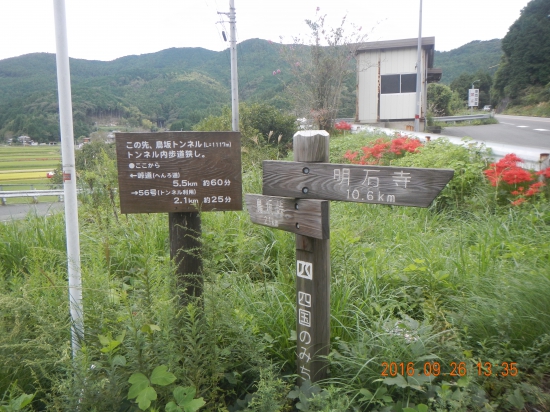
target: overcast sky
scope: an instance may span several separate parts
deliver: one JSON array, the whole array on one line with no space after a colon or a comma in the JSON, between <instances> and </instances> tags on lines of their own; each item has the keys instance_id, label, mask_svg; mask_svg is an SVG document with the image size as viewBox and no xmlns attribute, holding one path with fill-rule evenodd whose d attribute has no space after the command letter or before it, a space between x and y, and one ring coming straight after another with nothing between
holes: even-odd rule
<instances>
[{"instance_id":1,"label":"overcast sky","mask_svg":"<svg viewBox=\"0 0 550 412\"><path fill-rule=\"evenodd\" d=\"M218 51L228 48L221 35L224 26L215 22L228 17L216 13L228 11L229 0L65 0L67 12L67 25L70 56L90 60L112 60L126 55L150 53L173 47L200 47ZM293 36L308 32L304 19L315 17L317 7L335 22L347 14L348 20L370 33L369 41L418 37L419 0L235 0L238 42L254 37L279 42L281 35L288 44ZM448 51L474 40L487 40L504 37L512 23L517 19L529 0L423 0L422 36L435 36L435 48L439 51ZM0 59L36 52L55 52L55 32L52 0L0 0ZM227 33L230 25L224 22Z\"/></svg>"}]
</instances>

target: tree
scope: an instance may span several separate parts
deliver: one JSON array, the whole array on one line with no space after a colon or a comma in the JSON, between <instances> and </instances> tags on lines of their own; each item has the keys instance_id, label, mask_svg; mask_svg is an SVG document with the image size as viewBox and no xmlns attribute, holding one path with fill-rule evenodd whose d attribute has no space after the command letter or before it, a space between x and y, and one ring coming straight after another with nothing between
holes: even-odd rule
<instances>
[{"instance_id":1,"label":"tree","mask_svg":"<svg viewBox=\"0 0 550 412\"><path fill-rule=\"evenodd\" d=\"M550 0L531 0L522 11L520 17L515 21L502 41L503 56L495 77L495 95L500 99L506 97L517 98L523 89L530 85L545 85L550 82Z\"/></svg>"},{"instance_id":2,"label":"tree","mask_svg":"<svg viewBox=\"0 0 550 412\"><path fill-rule=\"evenodd\" d=\"M353 33L349 35L345 32L346 16L342 19L339 26L335 28L328 27L326 20L326 15L319 14L319 7L314 20L305 20L310 32L305 38L294 37L292 44L281 48L283 57L292 76L291 80L287 87L287 91L291 94L297 116L311 118L319 129L330 130L338 114L343 90L346 86L345 83L349 76L354 75L356 69L354 63L355 53L367 37L361 33L361 27L357 28L353 27ZM277 70L274 75L279 74L281 70Z\"/></svg>"},{"instance_id":3,"label":"tree","mask_svg":"<svg viewBox=\"0 0 550 412\"><path fill-rule=\"evenodd\" d=\"M453 92L449 87L443 84L435 83L429 83L427 93L428 106L428 110L432 113L437 116L446 116L452 114L449 107L451 102Z\"/></svg>"},{"instance_id":4,"label":"tree","mask_svg":"<svg viewBox=\"0 0 550 412\"><path fill-rule=\"evenodd\" d=\"M490 92L493 81L491 75L487 72L479 70L475 74L463 73L451 83L450 87L453 91L457 92L461 99L467 101L468 97L468 90L472 88L472 84L474 84L474 88L479 89L479 107L491 104Z\"/></svg>"},{"instance_id":5,"label":"tree","mask_svg":"<svg viewBox=\"0 0 550 412\"><path fill-rule=\"evenodd\" d=\"M285 145L291 141L296 129L296 121L294 116L284 114L275 107L262 103L240 103L239 107L240 121L240 128L243 138L253 140L258 138L258 134L267 143L274 146L281 145ZM231 111L230 107L225 107L221 116L210 116L204 119L193 127L193 130L202 131L227 131L231 130Z\"/></svg>"}]
</instances>

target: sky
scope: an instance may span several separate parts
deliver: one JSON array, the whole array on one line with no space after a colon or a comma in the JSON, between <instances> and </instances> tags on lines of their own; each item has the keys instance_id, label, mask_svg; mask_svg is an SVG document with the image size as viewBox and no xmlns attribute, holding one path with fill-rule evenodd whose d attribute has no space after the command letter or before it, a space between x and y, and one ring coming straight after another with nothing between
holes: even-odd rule
<instances>
[{"instance_id":1,"label":"sky","mask_svg":"<svg viewBox=\"0 0 550 412\"><path fill-rule=\"evenodd\" d=\"M74 58L109 61L119 57L151 53L174 47L198 47L218 51L227 49L230 45L223 40L221 32L229 33L228 17L217 12L229 12L229 0L65 0L69 56ZM255 37L276 42L291 43L292 37L307 34L305 19L314 19L317 13L326 14L329 22L336 26L346 14L348 22L354 24L368 34L368 41L392 40L418 37L420 0L235 0L238 42ZM529 0L423 0L422 36L435 36L435 50L449 51L472 41L503 38ZM55 53L54 0L0 0L0 59L36 52Z\"/></svg>"}]
</instances>

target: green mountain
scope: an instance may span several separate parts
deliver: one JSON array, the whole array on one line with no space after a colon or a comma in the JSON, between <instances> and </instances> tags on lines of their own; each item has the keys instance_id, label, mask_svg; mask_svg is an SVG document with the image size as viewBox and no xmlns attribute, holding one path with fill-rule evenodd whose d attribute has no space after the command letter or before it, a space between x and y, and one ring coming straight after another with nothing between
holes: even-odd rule
<instances>
[{"instance_id":1,"label":"green mountain","mask_svg":"<svg viewBox=\"0 0 550 412\"><path fill-rule=\"evenodd\" d=\"M93 129L94 124L126 124L138 127L143 119L149 120L161 129L175 122L186 129L210 113L220 113L222 107L230 104L230 68L229 51L215 52L200 48L173 48L155 53L124 57L108 62L70 59L75 136L86 135ZM55 54L36 53L0 61L0 137L8 137L26 134L39 141L58 140L58 115ZM271 101L279 107L289 106L278 95L282 90L282 81L271 73L281 66L278 50L280 46L258 39L244 41L238 46L239 66L239 92L241 100L254 100Z\"/></svg>"},{"instance_id":2,"label":"green mountain","mask_svg":"<svg viewBox=\"0 0 550 412\"><path fill-rule=\"evenodd\" d=\"M500 38L487 41L473 41L453 50L446 52L435 52L434 61L434 66L442 69L442 77L441 82L448 85L454 80L464 73L473 74L479 71L487 72L492 75L496 72L502 55L501 42Z\"/></svg>"},{"instance_id":3,"label":"green mountain","mask_svg":"<svg viewBox=\"0 0 550 412\"><path fill-rule=\"evenodd\" d=\"M70 59L75 136L87 135L98 125L111 125L115 128L127 125L137 128L146 119L157 127L189 130L191 126L210 114L220 114L222 108L230 104L230 62L229 49L219 52L198 48L172 48L155 53L124 57L108 62ZM0 61L0 139L25 134L38 141L59 140L59 133L55 54L35 53ZM239 100L266 102L288 112L291 106L284 85L291 80L286 70L280 52L281 45L258 39L251 39L238 44ZM434 65L443 69L443 82L449 83L463 72L472 72L498 64L500 57L500 39L486 42L472 42L449 52L436 52ZM340 116L352 117L355 110L354 84L348 84ZM273 75L275 70L281 70L281 74Z\"/></svg>"}]
</instances>

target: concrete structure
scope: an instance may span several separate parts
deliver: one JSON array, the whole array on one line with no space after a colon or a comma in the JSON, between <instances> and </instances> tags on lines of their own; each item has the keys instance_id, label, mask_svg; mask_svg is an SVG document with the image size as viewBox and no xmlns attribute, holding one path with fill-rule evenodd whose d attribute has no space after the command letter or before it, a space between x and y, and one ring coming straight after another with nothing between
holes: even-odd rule
<instances>
[{"instance_id":1,"label":"concrete structure","mask_svg":"<svg viewBox=\"0 0 550 412\"><path fill-rule=\"evenodd\" d=\"M357 64L357 80L356 123L406 130L413 130L416 106L416 67L418 38L373 42L367 43L357 50L356 56ZM424 130L425 116L427 109L427 83L440 81L442 73L441 69L433 69L435 37L423 37L422 41L421 82L421 94L422 98L420 120L422 130Z\"/></svg>"}]
</instances>

